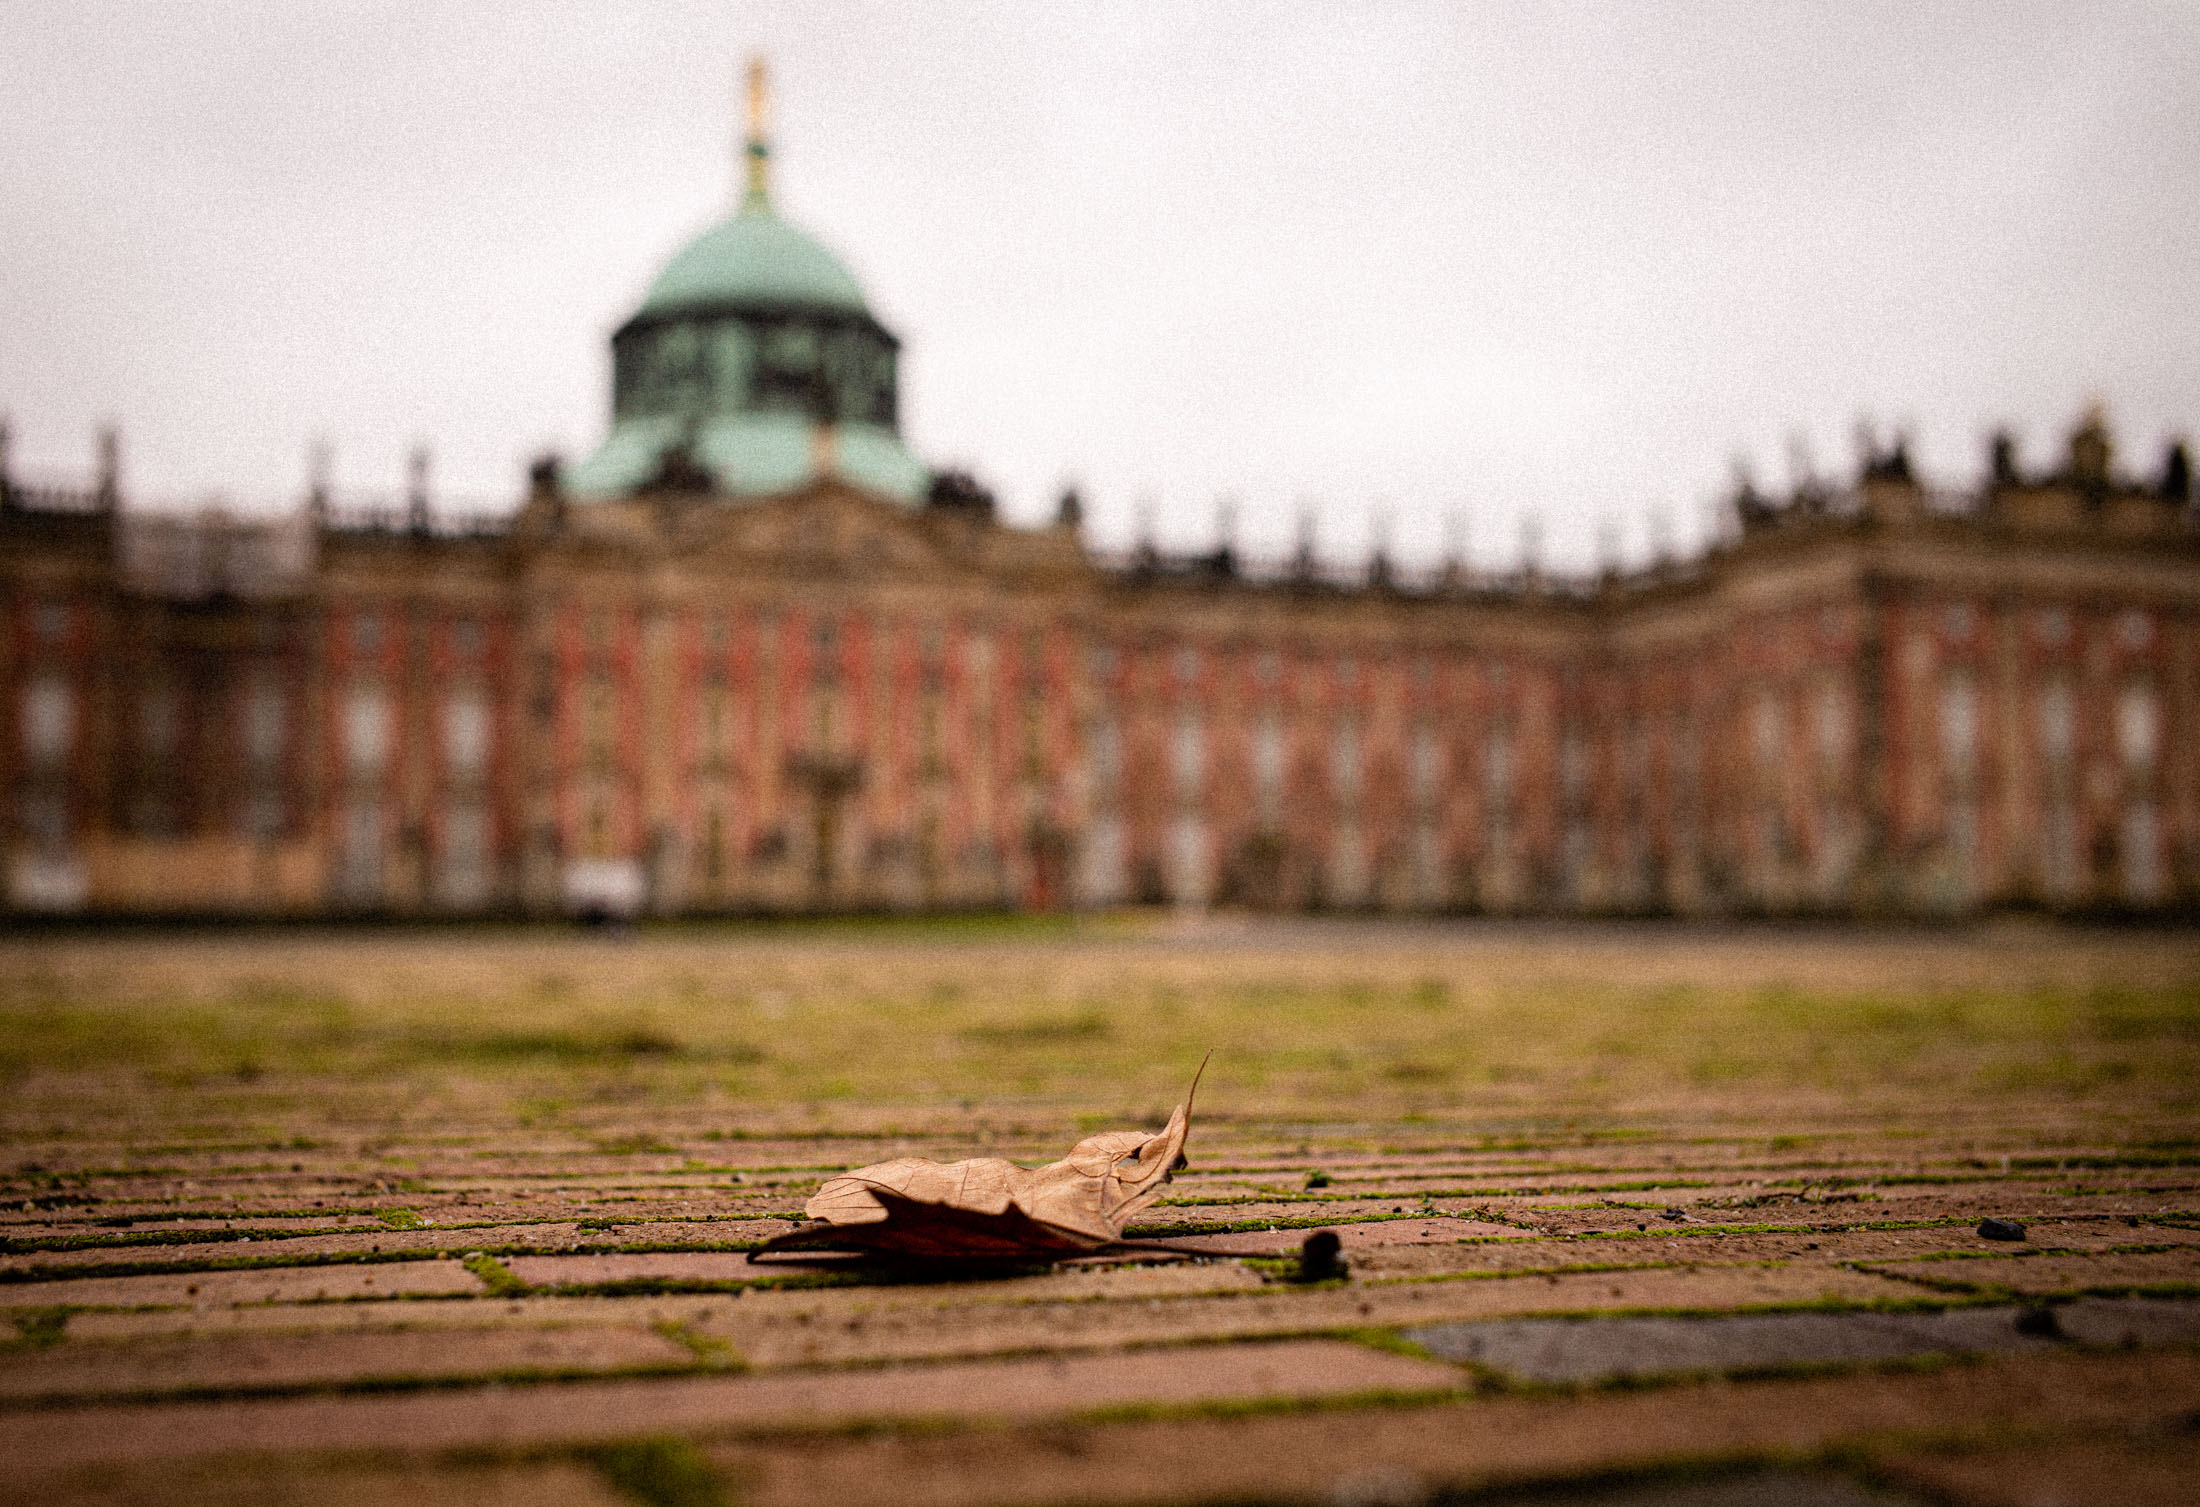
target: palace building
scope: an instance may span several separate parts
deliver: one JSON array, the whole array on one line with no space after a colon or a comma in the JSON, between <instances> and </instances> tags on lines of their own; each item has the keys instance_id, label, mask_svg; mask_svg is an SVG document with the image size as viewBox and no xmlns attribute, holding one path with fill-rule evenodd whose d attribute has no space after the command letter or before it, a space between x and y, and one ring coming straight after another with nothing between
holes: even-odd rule
<instances>
[{"instance_id":1,"label":"palace building","mask_svg":"<svg viewBox=\"0 0 2200 1507\"><path fill-rule=\"evenodd\" d=\"M403 508L347 510L319 485L286 517L187 515L132 507L109 438L90 486L33 486L11 475L0 444L0 899L13 914L669 914L1173 904L1443 912L1953 914L1997 905L2163 911L2200 905L2200 544L2181 447L2143 482L2121 470L2096 413L2049 472L2023 475L2002 441L1973 490L1926 487L1898 443L1868 457L1851 483L1735 498L1734 530L1701 558L1585 580L1326 566L1089 550L1073 494L1049 527L1010 527L968 476L925 468L898 433L897 344L839 260L773 210L756 77L744 200L677 254L612 341L614 403L603 445L568 471L546 459L508 517L449 519L416 483Z\"/></svg>"}]
</instances>

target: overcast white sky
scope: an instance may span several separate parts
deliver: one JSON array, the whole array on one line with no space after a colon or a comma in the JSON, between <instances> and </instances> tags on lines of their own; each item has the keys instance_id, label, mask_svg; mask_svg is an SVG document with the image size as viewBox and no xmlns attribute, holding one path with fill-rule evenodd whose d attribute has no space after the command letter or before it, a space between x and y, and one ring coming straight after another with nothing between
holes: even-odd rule
<instances>
[{"instance_id":1,"label":"overcast white sky","mask_svg":"<svg viewBox=\"0 0 2200 1507\"><path fill-rule=\"evenodd\" d=\"M2009 423L2044 463L2086 399L2105 399L2134 469L2200 422L2200 17L2195 5L1178 4L448 4L9 0L0 9L0 410L12 414L19 470L83 471L99 421L123 425L128 484L152 499L273 501L296 492L313 438L334 441L340 487L394 489L415 440L433 444L439 491L512 498L532 452L586 453L605 428L609 336L669 254L731 203L738 70L754 50L775 69L778 203L845 256L904 345L904 429L920 457L976 468L1020 519L1044 516L1065 477L1084 485L1101 539L1121 542L1149 497L1171 542L1208 539L1219 494L1235 494L1245 543L1283 552L1303 501L1319 502L1325 553L1359 554L1380 511L1402 553L1433 556L1455 512L1479 561L1509 562L1533 513L1555 562L1585 562L1605 522L1640 556L1655 513L1690 540L1738 455L1782 481L1791 435L1845 471L1858 418L1914 425L1926 467L1950 482L1974 476L1987 429Z\"/></svg>"}]
</instances>

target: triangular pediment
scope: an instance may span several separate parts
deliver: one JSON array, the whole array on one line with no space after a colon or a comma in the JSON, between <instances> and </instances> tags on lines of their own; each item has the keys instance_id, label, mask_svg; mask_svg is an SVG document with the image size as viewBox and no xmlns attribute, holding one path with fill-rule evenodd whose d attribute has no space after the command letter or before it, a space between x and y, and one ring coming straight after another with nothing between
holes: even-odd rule
<instances>
[{"instance_id":1,"label":"triangular pediment","mask_svg":"<svg viewBox=\"0 0 2200 1507\"><path fill-rule=\"evenodd\" d=\"M906 506L842 483L827 482L793 493L734 504L701 503L688 510L676 526L675 549L694 562L768 569L775 573L840 578L928 578L968 572L974 562L958 556L926 521Z\"/></svg>"}]
</instances>

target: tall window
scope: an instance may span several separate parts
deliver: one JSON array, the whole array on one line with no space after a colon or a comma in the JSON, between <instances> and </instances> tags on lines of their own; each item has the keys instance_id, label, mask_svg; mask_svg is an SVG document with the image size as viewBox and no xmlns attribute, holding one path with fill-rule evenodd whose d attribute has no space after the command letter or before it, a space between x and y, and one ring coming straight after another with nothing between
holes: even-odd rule
<instances>
[{"instance_id":1,"label":"tall window","mask_svg":"<svg viewBox=\"0 0 2200 1507\"><path fill-rule=\"evenodd\" d=\"M1515 780L1513 742L1509 728L1497 727L1486 735L1483 759L1484 809L1487 848L1492 857L1504 856L1510 848Z\"/></svg>"},{"instance_id":2,"label":"tall window","mask_svg":"<svg viewBox=\"0 0 2200 1507\"><path fill-rule=\"evenodd\" d=\"M270 771L282 761L287 735L287 706L280 685L269 679L254 680L247 691L243 711L243 742L248 764L257 771Z\"/></svg>"},{"instance_id":3,"label":"tall window","mask_svg":"<svg viewBox=\"0 0 2200 1507\"><path fill-rule=\"evenodd\" d=\"M2146 903L2159 899L2162 885L2156 805L2150 798L2140 797L2127 802L2123 818L2122 853L2126 891L2131 900Z\"/></svg>"},{"instance_id":4,"label":"tall window","mask_svg":"<svg viewBox=\"0 0 2200 1507\"><path fill-rule=\"evenodd\" d=\"M1081 889L1088 903L1104 903L1120 899L1127 890L1125 853L1121 820L1113 811L1103 811L1094 815L1082 851Z\"/></svg>"},{"instance_id":5,"label":"tall window","mask_svg":"<svg viewBox=\"0 0 2200 1507\"><path fill-rule=\"evenodd\" d=\"M347 768L354 777L371 778L381 775L388 760L390 740L390 716L387 696L378 684L361 684L353 687L345 703L344 716L344 745Z\"/></svg>"},{"instance_id":6,"label":"tall window","mask_svg":"<svg viewBox=\"0 0 2200 1507\"><path fill-rule=\"evenodd\" d=\"M928 775L941 773L945 766L945 710L943 693L934 685L922 693L919 709L919 742L921 770Z\"/></svg>"},{"instance_id":7,"label":"tall window","mask_svg":"<svg viewBox=\"0 0 2200 1507\"><path fill-rule=\"evenodd\" d=\"M138 711L138 739L141 752L150 760L167 760L175 751L178 729L178 701L173 686L158 682L144 692Z\"/></svg>"},{"instance_id":8,"label":"tall window","mask_svg":"<svg viewBox=\"0 0 2200 1507\"><path fill-rule=\"evenodd\" d=\"M382 813L380 805L371 795L362 794L354 797L346 806L343 833L343 879L347 896L356 901L369 901L379 898L382 873Z\"/></svg>"},{"instance_id":9,"label":"tall window","mask_svg":"<svg viewBox=\"0 0 2200 1507\"><path fill-rule=\"evenodd\" d=\"M2046 800L2041 838L2043 877L2047 891L2053 898L2068 899L2076 893L2079 877L2076 803L2073 770L2075 751L2075 703L2070 682L2059 676L2040 685L2036 700L2037 735L2040 758L2045 770ZM2060 618L2062 609L2048 609Z\"/></svg>"},{"instance_id":10,"label":"tall window","mask_svg":"<svg viewBox=\"0 0 2200 1507\"><path fill-rule=\"evenodd\" d=\"M1499 728L1491 730L1486 739L1484 762L1485 798L1493 808L1510 807L1514 787L1513 744L1509 729Z\"/></svg>"},{"instance_id":11,"label":"tall window","mask_svg":"<svg viewBox=\"0 0 2200 1507\"><path fill-rule=\"evenodd\" d=\"M1588 780L1588 753L1586 740L1577 727L1567 727L1561 742L1558 774L1562 795L1569 804L1577 804L1585 798Z\"/></svg>"},{"instance_id":12,"label":"tall window","mask_svg":"<svg viewBox=\"0 0 2200 1507\"><path fill-rule=\"evenodd\" d=\"M1436 803L1442 779L1442 751L1435 730L1426 723L1419 723L1412 730L1409 752L1409 778L1412 800L1417 807L1426 810Z\"/></svg>"},{"instance_id":13,"label":"tall window","mask_svg":"<svg viewBox=\"0 0 2200 1507\"><path fill-rule=\"evenodd\" d=\"M1967 671L1953 671L1942 682L1939 707L1939 732L1942 763L1947 782L1945 819L1949 853L1963 882L1968 884L1974 872L1978 853L1978 818L1975 794L1979 715L1976 687Z\"/></svg>"},{"instance_id":14,"label":"tall window","mask_svg":"<svg viewBox=\"0 0 2200 1507\"><path fill-rule=\"evenodd\" d=\"M1091 727L1090 740L1091 776L1096 793L1106 796L1114 794L1120 781L1121 750L1119 729L1113 718L1104 714L1095 719Z\"/></svg>"},{"instance_id":15,"label":"tall window","mask_svg":"<svg viewBox=\"0 0 2200 1507\"><path fill-rule=\"evenodd\" d=\"M2038 732L2041 758L2051 771L2066 772L2073 761L2075 746L2075 722L2074 699L2070 683L2061 677L2046 682L2040 689L2037 700Z\"/></svg>"},{"instance_id":16,"label":"tall window","mask_svg":"<svg viewBox=\"0 0 2200 1507\"><path fill-rule=\"evenodd\" d=\"M1767 688L1760 691L1754 703L1752 725L1752 741L1755 759L1760 771L1769 774L1777 768L1781 756L1783 735L1780 700L1777 690Z\"/></svg>"},{"instance_id":17,"label":"tall window","mask_svg":"<svg viewBox=\"0 0 2200 1507\"><path fill-rule=\"evenodd\" d=\"M1952 778L1967 781L1975 766L1978 737L1978 699L1974 683L1967 672L1950 673L1942 685L1939 710L1940 744L1944 767Z\"/></svg>"},{"instance_id":18,"label":"tall window","mask_svg":"<svg viewBox=\"0 0 2200 1507\"><path fill-rule=\"evenodd\" d=\"M1045 701L1039 684L1034 679L1020 708L1020 736L1024 774L1030 778L1037 778L1044 772L1046 761Z\"/></svg>"},{"instance_id":19,"label":"tall window","mask_svg":"<svg viewBox=\"0 0 2200 1507\"><path fill-rule=\"evenodd\" d=\"M706 760L715 762L727 758L730 748L730 695L725 685L713 683L706 687L702 700L701 753Z\"/></svg>"},{"instance_id":20,"label":"tall window","mask_svg":"<svg viewBox=\"0 0 2200 1507\"><path fill-rule=\"evenodd\" d=\"M714 889L723 884L726 870L726 825L724 813L714 806L705 816L701 858L702 875L706 885Z\"/></svg>"},{"instance_id":21,"label":"tall window","mask_svg":"<svg viewBox=\"0 0 2200 1507\"><path fill-rule=\"evenodd\" d=\"M1821 769L1829 773L1838 770L1845 762L1850 738L1847 697L1838 681L1828 676L1818 686L1814 716L1815 739Z\"/></svg>"},{"instance_id":22,"label":"tall window","mask_svg":"<svg viewBox=\"0 0 2200 1507\"><path fill-rule=\"evenodd\" d=\"M1329 877L1335 900L1348 905L1359 904L1365 900L1368 887L1368 869L1364 837L1357 819L1348 812L1336 825L1333 837Z\"/></svg>"},{"instance_id":23,"label":"tall window","mask_svg":"<svg viewBox=\"0 0 2200 1507\"><path fill-rule=\"evenodd\" d=\"M1338 722L1332 734L1331 771L1333 792L1339 805L1347 809L1355 807L1361 794L1362 772L1360 737L1357 725L1349 716Z\"/></svg>"},{"instance_id":24,"label":"tall window","mask_svg":"<svg viewBox=\"0 0 2200 1507\"><path fill-rule=\"evenodd\" d=\"M454 691L445 703L443 722L445 764L449 775L453 780L469 781L480 778L486 771L490 742L490 721L487 701L480 690L468 687Z\"/></svg>"},{"instance_id":25,"label":"tall window","mask_svg":"<svg viewBox=\"0 0 2200 1507\"><path fill-rule=\"evenodd\" d=\"M465 798L453 802L445 810L443 828L443 881L446 898L453 904L464 906L477 904L485 895L488 864L488 824L485 810L477 799Z\"/></svg>"},{"instance_id":26,"label":"tall window","mask_svg":"<svg viewBox=\"0 0 2200 1507\"><path fill-rule=\"evenodd\" d=\"M281 834L285 819L285 806L280 790L262 786L254 790L247 796L242 816L244 830L249 836L263 841L272 840Z\"/></svg>"},{"instance_id":27,"label":"tall window","mask_svg":"<svg viewBox=\"0 0 2200 1507\"><path fill-rule=\"evenodd\" d=\"M1251 761L1258 818L1263 827L1271 830L1280 825L1282 812L1285 752L1283 731L1279 716L1271 710L1262 714L1253 731Z\"/></svg>"},{"instance_id":28,"label":"tall window","mask_svg":"<svg viewBox=\"0 0 2200 1507\"><path fill-rule=\"evenodd\" d=\"M1185 812L1177 817L1172 828L1170 890L1172 899L1181 904L1202 904L1207 898L1206 855L1207 846L1205 825L1195 813Z\"/></svg>"},{"instance_id":29,"label":"tall window","mask_svg":"<svg viewBox=\"0 0 2200 1507\"><path fill-rule=\"evenodd\" d=\"M2162 888L2157 810L2153 796L2153 776L2159 745L2159 710L2154 687L2143 680L2128 683L2119 694L2116 715L2117 746L2126 772L2126 794L2121 847L2126 891L2131 899L2144 904L2158 899Z\"/></svg>"},{"instance_id":30,"label":"tall window","mask_svg":"<svg viewBox=\"0 0 2200 1507\"><path fill-rule=\"evenodd\" d=\"M2143 778L2152 772L2158 751L2159 731L2158 703L2153 686L2143 681L2132 681L2119 694L2116 718L2116 730L2118 749L2127 773L2136 778Z\"/></svg>"},{"instance_id":31,"label":"tall window","mask_svg":"<svg viewBox=\"0 0 2200 1507\"><path fill-rule=\"evenodd\" d=\"M1180 802L1189 805L1198 803L1203 791L1205 776L1205 728L1197 711L1187 708L1179 712L1173 733L1171 760L1175 791Z\"/></svg>"},{"instance_id":32,"label":"tall window","mask_svg":"<svg viewBox=\"0 0 2200 1507\"><path fill-rule=\"evenodd\" d=\"M34 768L49 770L58 768L67 761L75 737L76 703L73 687L58 673L47 671L34 675L23 688L21 710L21 732L24 757Z\"/></svg>"},{"instance_id":33,"label":"tall window","mask_svg":"<svg viewBox=\"0 0 2200 1507\"><path fill-rule=\"evenodd\" d=\"M1699 723L1695 716L1683 709L1670 723L1672 828L1674 844L1685 851L1694 848L1702 795L1702 747Z\"/></svg>"},{"instance_id":34,"label":"tall window","mask_svg":"<svg viewBox=\"0 0 2200 1507\"><path fill-rule=\"evenodd\" d=\"M608 675L599 674L591 677L584 692L583 713L583 739L586 758L591 765L599 768L610 765L613 757L616 728L616 703L614 689Z\"/></svg>"}]
</instances>

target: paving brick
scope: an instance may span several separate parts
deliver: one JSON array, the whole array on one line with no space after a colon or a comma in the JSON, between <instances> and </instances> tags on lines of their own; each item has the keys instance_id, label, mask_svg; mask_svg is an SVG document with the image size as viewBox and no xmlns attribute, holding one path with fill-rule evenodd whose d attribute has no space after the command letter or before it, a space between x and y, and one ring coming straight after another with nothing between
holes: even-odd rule
<instances>
[{"instance_id":1,"label":"paving brick","mask_svg":"<svg viewBox=\"0 0 2200 1507\"><path fill-rule=\"evenodd\" d=\"M975 1435L729 1443L717 1455L746 1481L751 1507L967 1507L1074 1500L1147 1507L1210 1500L1327 1503L1352 1501L1347 1489L1383 1482L1390 1501L1412 1502L1443 1491L1480 1501L1483 1493L1537 1482L1553 1504L1571 1500L1557 1485L1688 1461L1806 1457L1836 1447L1857 1451L1892 1437L1912 1451L1919 1436L2047 1428L2104 1436L2171 1426L2200 1404L2200 1358L2178 1352L2130 1357L2006 1356L1918 1373L1695 1384L1544 1398L1480 1398L1460 1404L1329 1411L1228 1421L1180 1418L1080 1428L1026 1426ZM2087 1507L2115 1496L2069 1499Z\"/></svg>"},{"instance_id":2,"label":"paving brick","mask_svg":"<svg viewBox=\"0 0 2200 1507\"><path fill-rule=\"evenodd\" d=\"M2188 1430L2058 1440L2010 1447L1913 1454L1883 1462L1880 1471L1894 1482L1929 1492L1932 1500L1968 1507L2086 1507L2113 1502L2118 1507L2191 1507L2200 1477L2200 1439Z\"/></svg>"},{"instance_id":3,"label":"paving brick","mask_svg":"<svg viewBox=\"0 0 2200 1507\"><path fill-rule=\"evenodd\" d=\"M503 1264L524 1283L546 1287L576 1286L638 1281L748 1282L768 1274L768 1269L749 1263L743 1253L688 1253L669 1252L570 1256L515 1256L503 1258Z\"/></svg>"},{"instance_id":4,"label":"paving brick","mask_svg":"<svg viewBox=\"0 0 2200 1507\"><path fill-rule=\"evenodd\" d=\"M290 1303L325 1300L480 1294L485 1288L458 1260L442 1259L277 1267L115 1277L91 1276L0 1285L0 1307L177 1305L186 1307L254 1303Z\"/></svg>"},{"instance_id":5,"label":"paving brick","mask_svg":"<svg viewBox=\"0 0 2200 1507\"><path fill-rule=\"evenodd\" d=\"M593 1325L563 1328L513 1328L484 1333L422 1328L394 1332L236 1335L78 1342L0 1355L0 1397L15 1399L154 1394L171 1391L288 1388L330 1384L354 1385L522 1374L566 1374L641 1368L685 1367L695 1362L693 1351L649 1329Z\"/></svg>"},{"instance_id":6,"label":"paving brick","mask_svg":"<svg viewBox=\"0 0 2200 1507\"><path fill-rule=\"evenodd\" d=\"M2021 1294L2038 1295L2131 1287L2200 1287L2200 1248L2165 1252L2129 1254L2108 1253L2078 1257L2047 1253L1915 1262L1874 1264L1876 1270L1930 1284L1983 1289L2004 1288Z\"/></svg>"},{"instance_id":7,"label":"paving brick","mask_svg":"<svg viewBox=\"0 0 2200 1507\"><path fill-rule=\"evenodd\" d=\"M644 1434L832 1424L864 1419L1027 1418L1099 1408L1265 1399L1312 1399L1368 1392L1428 1392L1459 1387L1460 1375L1450 1367L1337 1341L1304 1341L1258 1346L1198 1346L1185 1349L846 1372L566 1384L548 1392L528 1387L422 1394L79 1408L0 1414L0 1453L29 1474L97 1461L181 1457L246 1448L274 1438L295 1450L454 1449L588 1441Z\"/></svg>"},{"instance_id":8,"label":"paving brick","mask_svg":"<svg viewBox=\"0 0 2200 1507\"><path fill-rule=\"evenodd\" d=\"M275 1460L259 1457L179 1465L172 1462L133 1467L97 1466L40 1483L41 1507L309 1507L384 1507L401 1502L407 1507L634 1507L633 1498L616 1489L598 1468L566 1461L483 1466L424 1461L384 1468Z\"/></svg>"}]
</instances>

